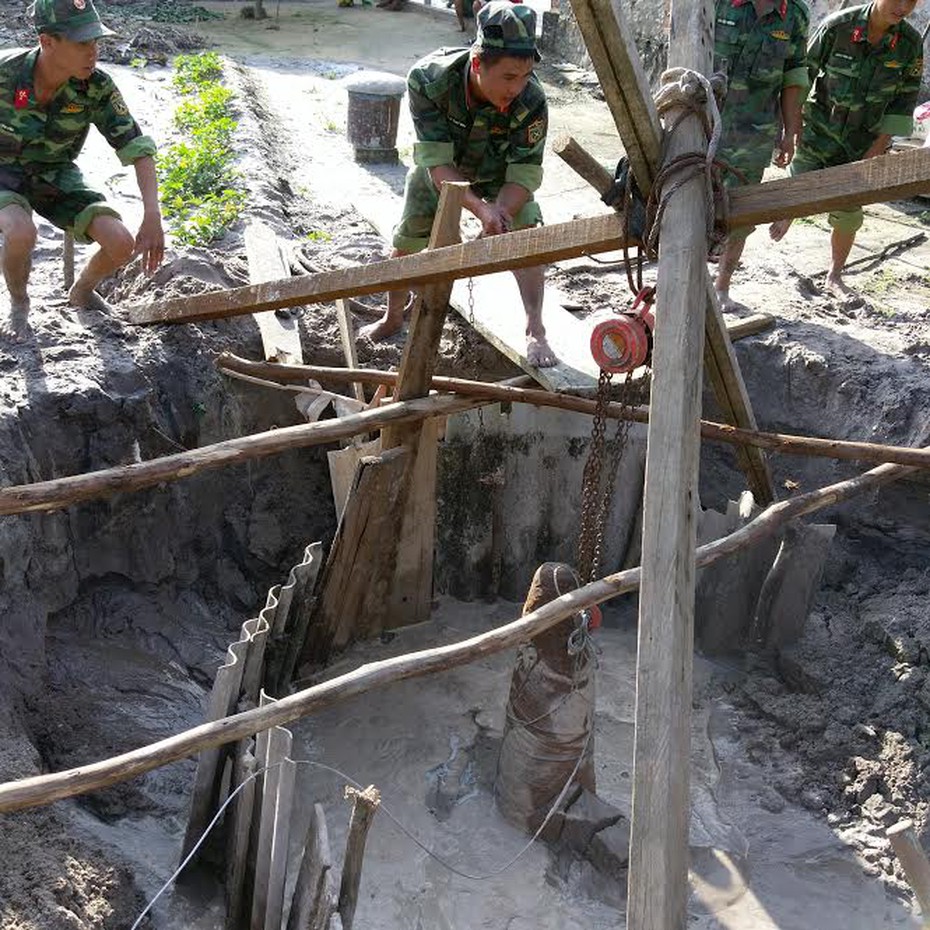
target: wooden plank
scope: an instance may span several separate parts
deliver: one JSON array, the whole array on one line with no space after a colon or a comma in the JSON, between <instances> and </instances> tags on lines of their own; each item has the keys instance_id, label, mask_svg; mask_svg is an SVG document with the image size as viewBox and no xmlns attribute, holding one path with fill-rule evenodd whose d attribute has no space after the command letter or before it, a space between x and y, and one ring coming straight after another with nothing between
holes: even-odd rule
<instances>
[{"instance_id":1,"label":"wooden plank","mask_svg":"<svg viewBox=\"0 0 930 930\"><path fill-rule=\"evenodd\" d=\"M321 804L315 802L306 836L286 930L310 930L314 928L326 928L335 906L335 893L327 894L326 875L332 871L333 862L324 810Z\"/></svg>"},{"instance_id":2,"label":"wooden plank","mask_svg":"<svg viewBox=\"0 0 930 930\"><path fill-rule=\"evenodd\" d=\"M702 178L684 183L669 200L661 223L656 324L646 464L637 668L637 689L627 926L631 930L684 930L687 920L689 845L689 802L693 641L696 561L695 557L701 401L701 370L706 312L706 202ZM709 74L712 63L714 9L712 0L672 0L669 63ZM707 143L698 117L690 115L666 138L668 161L684 153L705 151Z\"/></svg>"},{"instance_id":3,"label":"wooden plank","mask_svg":"<svg viewBox=\"0 0 930 930\"><path fill-rule=\"evenodd\" d=\"M290 270L283 259L277 237L271 229L263 223L253 219L246 228L244 236L249 269L249 280L252 285L286 278L290 276ZM272 310L253 315L262 336L265 359L290 364L300 364L303 360L297 319L292 317L286 319L278 317Z\"/></svg>"},{"instance_id":4,"label":"wooden plank","mask_svg":"<svg viewBox=\"0 0 930 930\"><path fill-rule=\"evenodd\" d=\"M355 337L350 310L346 299L340 298L335 301L337 320L340 334L340 338L347 367L352 368L359 368L356 349ZM353 393L357 400L366 403L363 385L355 381L352 385Z\"/></svg>"},{"instance_id":5,"label":"wooden plank","mask_svg":"<svg viewBox=\"0 0 930 930\"><path fill-rule=\"evenodd\" d=\"M886 835L897 857L903 868L909 884L918 899L923 919L922 923L925 930L930 926L930 863L915 831L913 821L909 819L902 819L886 830Z\"/></svg>"},{"instance_id":6,"label":"wooden plank","mask_svg":"<svg viewBox=\"0 0 930 930\"><path fill-rule=\"evenodd\" d=\"M395 399L404 400L425 396L429 392L448 306L452 285L452 281L442 281L428 286L415 298L411 319L410 331L404 350L394 393ZM461 205L469 188L468 182L444 182L442 188L427 250L431 251L460 242ZM388 449L398 446L406 437L417 436L418 426L412 430L383 430L382 447Z\"/></svg>"},{"instance_id":7,"label":"wooden plank","mask_svg":"<svg viewBox=\"0 0 930 930\"><path fill-rule=\"evenodd\" d=\"M419 286L441 281L487 274L502 270L532 266L590 253L609 251L622 246L620 218L613 212L603 215L517 231L358 266L266 283L210 292L196 296L144 302L131 306L127 312L131 323L184 322L222 318L280 307L332 301L338 298Z\"/></svg>"},{"instance_id":8,"label":"wooden plank","mask_svg":"<svg viewBox=\"0 0 930 930\"><path fill-rule=\"evenodd\" d=\"M660 159L661 127L642 64L619 0L571 0L571 5L606 99L638 184L645 196L650 191Z\"/></svg>"},{"instance_id":9,"label":"wooden plank","mask_svg":"<svg viewBox=\"0 0 930 930\"><path fill-rule=\"evenodd\" d=\"M568 133L563 133L556 138L552 145L552 152L558 156L581 177L585 180L602 196L612 186L614 179L614 174L601 164Z\"/></svg>"},{"instance_id":10,"label":"wooden plank","mask_svg":"<svg viewBox=\"0 0 930 930\"><path fill-rule=\"evenodd\" d=\"M839 210L846 210L869 204L904 199L930 191L930 149L923 148L901 153L890 154L755 185L741 186L730 191L731 225L752 225L772 222L776 218L794 218Z\"/></svg>"},{"instance_id":11,"label":"wooden plank","mask_svg":"<svg viewBox=\"0 0 930 930\"><path fill-rule=\"evenodd\" d=\"M346 844L338 902L338 911L345 930L352 930L361 880L367 835L381 802L380 792L375 786L371 785L362 791L352 788L346 788L346 797L352 797L353 804Z\"/></svg>"},{"instance_id":12,"label":"wooden plank","mask_svg":"<svg viewBox=\"0 0 930 930\"><path fill-rule=\"evenodd\" d=\"M366 637L380 632L396 563L396 547L391 544L399 535L407 486L403 473L411 460L406 447L388 450L377 457L361 458L324 570L318 608L310 627L302 658L311 661L325 661L334 649L342 648L354 639ZM377 552L373 565L369 560Z\"/></svg>"},{"instance_id":13,"label":"wooden plank","mask_svg":"<svg viewBox=\"0 0 930 930\"><path fill-rule=\"evenodd\" d=\"M333 498L337 521L341 518L347 499L355 477L355 473L360 459L364 457L377 456L381 450L381 440L379 438L359 445L350 445L343 449L327 452Z\"/></svg>"},{"instance_id":14,"label":"wooden plank","mask_svg":"<svg viewBox=\"0 0 930 930\"><path fill-rule=\"evenodd\" d=\"M588 392L596 389L599 371L590 351L591 325L576 318L560 305L561 292L547 288L544 294L543 319L549 343L559 360L558 365L540 369L529 364L525 354L526 346L525 319L517 285L513 275L505 272L473 279L473 294L469 294L467 281L456 281L452 293L452 306L471 326L499 351L529 374L546 389L553 391Z\"/></svg>"},{"instance_id":15,"label":"wooden plank","mask_svg":"<svg viewBox=\"0 0 930 930\"><path fill-rule=\"evenodd\" d=\"M220 318L371 293L493 273L618 249L623 246L621 218L613 212L558 224L527 229L367 265L185 297L147 301L128 307L129 321L134 324L186 322ZM759 224L790 216L818 214L839 204L847 208L925 192L930 183L930 149L919 150L826 169L731 192L731 224L736 225ZM831 172L830 188L843 187L843 196L820 197L823 174ZM880 189L855 187L866 176L870 184L883 177L888 184Z\"/></svg>"},{"instance_id":16,"label":"wooden plank","mask_svg":"<svg viewBox=\"0 0 930 930\"><path fill-rule=\"evenodd\" d=\"M250 747L252 740L248 739L241 742L236 751L232 777L231 790L235 790L245 783L232 802L231 823L228 834L226 873L227 926L240 927L244 902L246 867L256 788L256 780L250 778L256 770L256 761Z\"/></svg>"},{"instance_id":17,"label":"wooden plank","mask_svg":"<svg viewBox=\"0 0 930 930\"><path fill-rule=\"evenodd\" d=\"M727 421L745 429L757 430L758 426L719 304L710 277L705 273L706 314L705 327L704 369ZM740 445L735 448L739 465L757 502L765 506L775 498L774 487L766 455L760 447Z\"/></svg>"},{"instance_id":18,"label":"wooden plank","mask_svg":"<svg viewBox=\"0 0 930 930\"><path fill-rule=\"evenodd\" d=\"M403 515L389 604L382 623L385 630L428 621L432 606L437 504L436 486L439 432L444 426L444 420L436 418L422 423L414 464L409 478L410 486Z\"/></svg>"}]
</instances>

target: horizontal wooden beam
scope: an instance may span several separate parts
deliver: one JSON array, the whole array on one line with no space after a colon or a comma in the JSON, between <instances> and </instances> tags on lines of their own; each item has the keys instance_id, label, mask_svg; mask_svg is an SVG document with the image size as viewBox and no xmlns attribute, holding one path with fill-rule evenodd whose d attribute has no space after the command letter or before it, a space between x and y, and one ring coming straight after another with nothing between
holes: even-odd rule
<instances>
[{"instance_id":1,"label":"horizontal wooden beam","mask_svg":"<svg viewBox=\"0 0 930 930\"><path fill-rule=\"evenodd\" d=\"M457 412L493 402L485 399L450 395L433 395L397 403L336 419L282 428L225 441L141 463L115 467L85 474L0 489L0 515L57 510L80 502L149 487L168 481L185 478L204 470L235 464L293 449L328 443L376 431L389 424L396 425ZM508 384L529 382L522 377Z\"/></svg>"},{"instance_id":2,"label":"horizontal wooden beam","mask_svg":"<svg viewBox=\"0 0 930 930\"><path fill-rule=\"evenodd\" d=\"M930 469L930 450L865 442L767 432L740 428L702 419L700 429L703 438L729 444L751 446L789 455L803 455L874 464L892 463ZM520 403L594 415L596 402L588 398L505 384L437 376L432 379L432 389L506 403ZM396 383L396 372L314 366L292 366L250 361L224 352L217 358L217 366L226 373L256 375L282 382L306 382L307 378L344 384L359 381L390 386ZM610 401L603 410L607 419L627 419L641 423L648 423L649 407L629 407Z\"/></svg>"},{"instance_id":3,"label":"horizontal wooden beam","mask_svg":"<svg viewBox=\"0 0 930 930\"><path fill-rule=\"evenodd\" d=\"M729 189L730 225L734 227L760 224L783 218L793 218L911 197L923 193L930 193L930 149L924 148L903 153L887 155L768 182ZM613 183L613 174L568 133L555 139L552 149L602 196Z\"/></svg>"},{"instance_id":4,"label":"horizontal wooden beam","mask_svg":"<svg viewBox=\"0 0 930 930\"><path fill-rule=\"evenodd\" d=\"M517 620L465 640L377 661L285 697L266 706L216 720L118 756L60 772L48 773L0 784L0 814L40 806L122 782L208 748L234 742L276 726L282 726L357 695L400 681L422 677L475 661L526 642L574 614L639 587L639 567L612 574L565 594ZM906 476L910 468L886 464L856 477L773 505L735 532L696 549L696 567L703 567L771 535L788 522L828 505L832 505Z\"/></svg>"},{"instance_id":5,"label":"horizontal wooden beam","mask_svg":"<svg viewBox=\"0 0 930 930\"><path fill-rule=\"evenodd\" d=\"M794 218L839 210L847 210L872 203L887 202L930 193L930 148L921 148L899 154L895 153L754 185L741 186L730 190L730 227L767 223L782 218Z\"/></svg>"},{"instance_id":6,"label":"horizontal wooden beam","mask_svg":"<svg viewBox=\"0 0 930 930\"><path fill-rule=\"evenodd\" d=\"M622 218L614 212L558 224L519 231L360 266L161 301L155 300L131 306L128 313L131 324L189 322L223 318L277 308L332 301L341 298L488 274L507 269L526 267L622 248ZM901 198L930 190L930 150L923 149L811 172L792 178L739 188L730 191L730 217L732 226L750 225Z\"/></svg>"},{"instance_id":7,"label":"horizontal wooden beam","mask_svg":"<svg viewBox=\"0 0 930 930\"><path fill-rule=\"evenodd\" d=\"M275 308L333 301L338 298L380 292L493 273L502 270L534 266L586 254L613 250L623 245L620 216L611 213L548 226L527 229L359 266L186 297L150 301L129 307L129 319L131 323L186 322L223 318Z\"/></svg>"}]
</instances>

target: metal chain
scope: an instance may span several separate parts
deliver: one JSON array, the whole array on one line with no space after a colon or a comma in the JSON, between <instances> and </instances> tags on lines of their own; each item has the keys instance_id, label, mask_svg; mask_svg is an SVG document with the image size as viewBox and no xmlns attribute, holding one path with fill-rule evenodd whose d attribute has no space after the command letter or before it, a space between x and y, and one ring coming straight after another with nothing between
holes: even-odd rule
<instances>
[{"instance_id":1,"label":"metal chain","mask_svg":"<svg viewBox=\"0 0 930 930\"><path fill-rule=\"evenodd\" d=\"M583 473L581 512L576 561L578 571L583 583L592 580L594 549L597 535L596 518L599 505L599 496L606 430L605 408L607 403L612 374L601 368L596 395L596 404L593 422L591 442Z\"/></svg>"},{"instance_id":2,"label":"metal chain","mask_svg":"<svg viewBox=\"0 0 930 930\"><path fill-rule=\"evenodd\" d=\"M474 277L469 277L467 282L468 298L468 319L470 324L474 329L475 319L475 308L474 285Z\"/></svg>"},{"instance_id":3,"label":"metal chain","mask_svg":"<svg viewBox=\"0 0 930 930\"><path fill-rule=\"evenodd\" d=\"M621 387L619 401L621 413L608 453L606 447L606 407L609 402L609 391L612 375L602 369L598 385L591 444L583 475L581 516L577 556L578 573L584 583L595 580L598 576L602 554L605 530L613 501L616 477L629 436L632 420L626 416L633 408L640 395L640 386L633 378L633 372L628 372ZM607 472L602 482L603 466L607 460Z\"/></svg>"}]
</instances>

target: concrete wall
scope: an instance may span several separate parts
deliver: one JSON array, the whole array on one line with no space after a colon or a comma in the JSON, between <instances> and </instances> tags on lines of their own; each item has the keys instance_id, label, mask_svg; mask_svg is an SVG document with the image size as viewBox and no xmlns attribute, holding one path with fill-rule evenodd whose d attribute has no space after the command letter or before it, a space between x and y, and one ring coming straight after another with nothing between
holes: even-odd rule
<instances>
[{"instance_id":1,"label":"concrete wall","mask_svg":"<svg viewBox=\"0 0 930 930\"><path fill-rule=\"evenodd\" d=\"M451 418L439 460L439 506L436 574L438 591L466 599L497 596L523 601L534 571L542 561L557 560L574 564L580 516L582 476L590 442L592 418L570 412L516 405L508 413L495 406ZM642 492L645 455L645 427L633 426L616 478L614 505L606 528L602 572L616 570L624 559ZM608 438L614 435L614 423L609 423Z\"/></svg>"}]
</instances>

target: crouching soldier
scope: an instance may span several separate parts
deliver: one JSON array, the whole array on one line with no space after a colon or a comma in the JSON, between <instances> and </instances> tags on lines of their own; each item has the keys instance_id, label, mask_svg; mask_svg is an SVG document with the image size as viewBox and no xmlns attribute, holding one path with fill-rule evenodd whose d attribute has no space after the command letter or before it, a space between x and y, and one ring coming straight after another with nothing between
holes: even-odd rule
<instances>
[{"instance_id":1,"label":"crouching soldier","mask_svg":"<svg viewBox=\"0 0 930 930\"><path fill-rule=\"evenodd\" d=\"M32 11L39 45L31 50L17 49L0 53L0 234L3 240L2 269L11 300L11 320L2 327L17 336L26 332L29 303L27 288L36 236L33 210L57 226L73 233L76 242L96 242L99 246L70 290L69 303L82 308L100 302L94 293L95 285L140 253L145 271L154 271L164 258L164 237L158 200L153 140L142 133L112 79L97 68L97 39L113 33L103 25L91 0L36 0ZM135 237L100 193L88 188L76 163L92 123L98 128L124 165L133 164L144 207L144 218Z\"/></svg>"}]
</instances>

